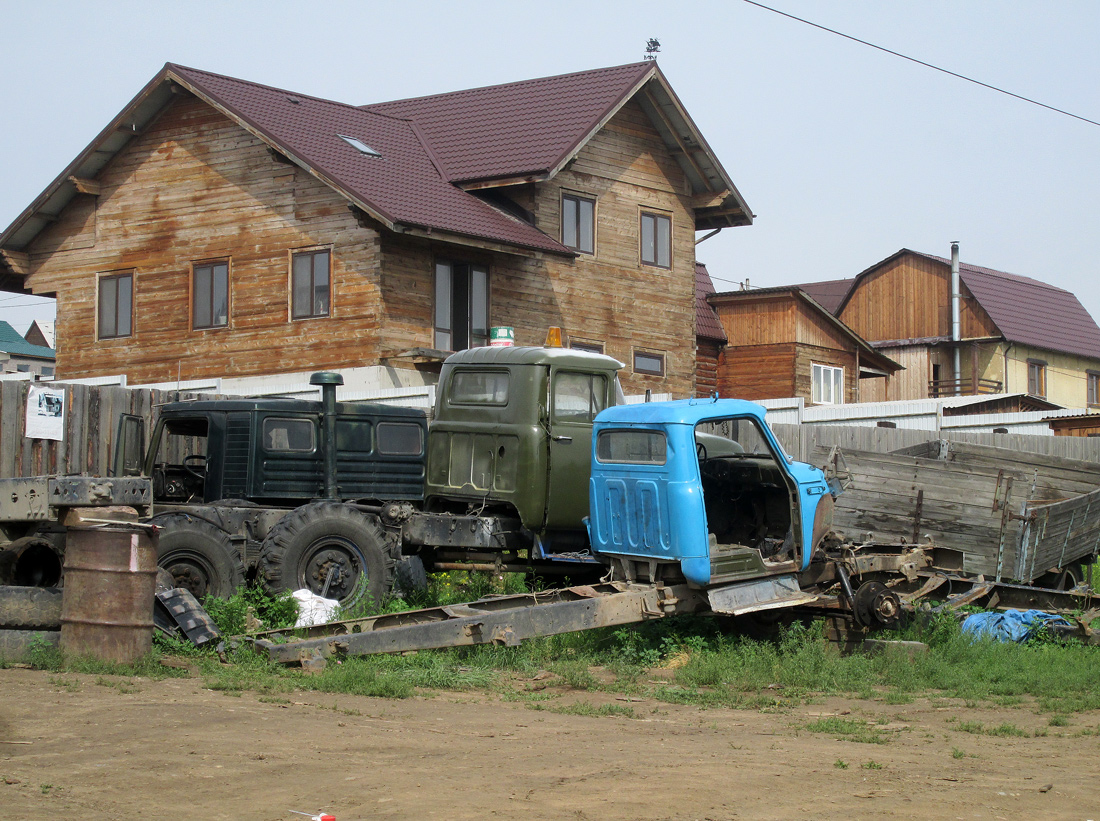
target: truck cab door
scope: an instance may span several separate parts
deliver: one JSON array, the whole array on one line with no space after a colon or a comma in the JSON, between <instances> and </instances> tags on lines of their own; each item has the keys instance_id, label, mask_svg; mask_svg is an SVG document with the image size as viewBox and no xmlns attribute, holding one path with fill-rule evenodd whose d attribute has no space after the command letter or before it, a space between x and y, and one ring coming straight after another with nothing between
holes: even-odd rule
<instances>
[{"instance_id":1,"label":"truck cab door","mask_svg":"<svg viewBox=\"0 0 1100 821\"><path fill-rule=\"evenodd\" d=\"M112 477L141 476L145 458L144 419L140 416L129 414L121 414L117 430L111 472Z\"/></svg>"},{"instance_id":2,"label":"truck cab door","mask_svg":"<svg viewBox=\"0 0 1100 821\"><path fill-rule=\"evenodd\" d=\"M607 374L551 368L546 425L549 441L548 482L546 528L576 529L588 512L588 499L593 421L596 415L606 407L609 387Z\"/></svg>"}]
</instances>

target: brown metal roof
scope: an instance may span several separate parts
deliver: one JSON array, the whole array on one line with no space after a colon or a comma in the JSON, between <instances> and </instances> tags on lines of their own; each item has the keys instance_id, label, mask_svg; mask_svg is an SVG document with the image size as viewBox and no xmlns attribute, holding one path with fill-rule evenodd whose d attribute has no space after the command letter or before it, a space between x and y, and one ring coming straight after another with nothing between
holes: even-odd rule
<instances>
[{"instance_id":1,"label":"brown metal roof","mask_svg":"<svg viewBox=\"0 0 1100 821\"><path fill-rule=\"evenodd\" d=\"M453 185L457 181L536 174L550 177L588 141L627 100L637 99L691 181L693 192L715 195L697 209L697 229L752 223L752 214L653 61L369 106L352 106L174 64L167 65L0 237L0 247L20 251L59 214L76 193L72 177L92 178L171 102L176 84L198 95L348 198L350 202L393 230L452 235L525 249L575 256L574 252L526 222ZM364 156L339 136L355 137L381 155Z\"/></svg>"},{"instance_id":2,"label":"brown metal roof","mask_svg":"<svg viewBox=\"0 0 1100 821\"><path fill-rule=\"evenodd\" d=\"M571 251L534 227L505 214L481 200L451 185L442 175L413 122L351 106L186 67L169 65L168 72L197 94L240 120L243 124L322 178L390 227L414 226L491 240L522 247L573 255ZM364 155L341 137L355 137L381 156Z\"/></svg>"},{"instance_id":3,"label":"brown metal roof","mask_svg":"<svg viewBox=\"0 0 1100 821\"><path fill-rule=\"evenodd\" d=\"M449 180L457 182L475 180L547 175L565 159L601 120L614 111L654 73L655 65L652 61L363 106L364 110L415 120L436 153Z\"/></svg>"},{"instance_id":4,"label":"brown metal roof","mask_svg":"<svg viewBox=\"0 0 1100 821\"><path fill-rule=\"evenodd\" d=\"M1100 359L1100 328L1073 293L1034 279L960 262L959 271L961 281L987 313L1007 341L1045 349ZM903 249L903 251L950 266L950 259Z\"/></svg>"},{"instance_id":5,"label":"brown metal roof","mask_svg":"<svg viewBox=\"0 0 1100 821\"><path fill-rule=\"evenodd\" d=\"M794 286L801 289L832 314L836 315L840 306L851 287L855 279L844 279L807 283Z\"/></svg>"},{"instance_id":6,"label":"brown metal roof","mask_svg":"<svg viewBox=\"0 0 1100 821\"><path fill-rule=\"evenodd\" d=\"M755 288L737 291L721 292L711 295L707 300L712 306L721 302L750 301L763 297L788 296L794 300L800 300L837 329L841 335L847 337L861 352L861 356L866 357L863 364L890 374L905 368L879 351L843 322L827 310L800 286L776 286L765 288Z\"/></svg>"},{"instance_id":7,"label":"brown metal roof","mask_svg":"<svg viewBox=\"0 0 1100 821\"><path fill-rule=\"evenodd\" d=\"M714 200L696 209L697 230L751 224L753 214L654 61L637 63L423 97L366 105L365 110L413 119L436 154L445 176L455 184L471 187L550 178L568 162L627 101L637 101L684 172L694 193L716 195Z\"/></svg>"},{"instance_id":8,"label":"brown metal roof","mask_svg":"<svg viewBox=\"0 0 1100 821\"><path fill-rule=\"evenodd\" d=\"M704 263L697 262L695 268L696 296L696 336L700 338L715 340L723 343L727 341L727 336L716 312L707 300L708 296L715 293L715 288Z\"/></svg>"}]
</instances>

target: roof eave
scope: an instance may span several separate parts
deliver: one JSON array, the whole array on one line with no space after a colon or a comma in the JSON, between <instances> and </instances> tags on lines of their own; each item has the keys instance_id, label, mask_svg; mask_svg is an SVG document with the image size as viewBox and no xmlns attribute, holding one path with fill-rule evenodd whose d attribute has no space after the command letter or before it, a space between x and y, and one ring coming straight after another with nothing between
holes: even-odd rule
<instances>
[{"instance_id":1,"label":"roof eave","mask_svg":"<svg viewBox=\"0 0 1100 821\"><path fill-rule=\"evenodd\" d=\"M405 222L397 222L392 227L393 232L415 237L514 255L537 258L543 253L572 259L578 256L575 252L563 246L559 249L515 242L511 243L478 236L458 233L433 226L416 224Z\"/></svg>"}]
</instances>

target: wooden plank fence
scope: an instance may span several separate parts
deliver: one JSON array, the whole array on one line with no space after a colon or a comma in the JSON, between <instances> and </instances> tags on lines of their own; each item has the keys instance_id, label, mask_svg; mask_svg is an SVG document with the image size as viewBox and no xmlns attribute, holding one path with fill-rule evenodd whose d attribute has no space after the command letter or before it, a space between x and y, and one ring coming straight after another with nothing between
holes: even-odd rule
<instances>
[{"instance_id":1,"label":"wooden plank fence","mask_svg":"<svg viewBox=\"0 0 1100 821\"><path fill-rule=\"evenodd\" d=\"M213 398L217 395L187 391L49 382L49 387L66 391L64 440L60 441L29 439L24 436L28 381L0 381L0 478L54 474L108 475L119 416L125 412L145 418L147 432L152 430L158 405L184 398ZM817 448L838 445L843 449L884 453L921 446L939 438L1072 459L1100 462L1100 438L1066 437L947 432L936 434L932 431L849 426L776 424L772 427L788 454L807 462ZM373 398L355 395L357 402Z\"/></svg>"},{"instance_id":2,"label":"wooden plank fence","mask_svg":"<svg viewBox=\"0 0 1100 821\"><path fill-rule=\"evenodd\" d=\"M939 439L995 447L1020 452L1100 463L1100 438L981 433L944 430L937 432L926 430L896 429L861 426L775 424L771 427L788 453L801 461L811 461L811 454L820 447L830 448L837 446L844 450L886 453L920 446Z\"/></svg>"},{"instance_id":3,"label":"wooden plank fence","mask_svg":"<svg viewBox=\"0 0 1100 821\"><path fill-rule=\"evenodd\" d=\"M0 478L61 474L108 475L119 418L125 413L144 417L147 434L151 431L159 405L181 398L195 398L196 394L174 391L59 383L49 383L48 388L65 390L64 438L60 441L28 438L24 435L28 390L33 383L26 381L0 381Z\"/></svg>"}]
</instances>

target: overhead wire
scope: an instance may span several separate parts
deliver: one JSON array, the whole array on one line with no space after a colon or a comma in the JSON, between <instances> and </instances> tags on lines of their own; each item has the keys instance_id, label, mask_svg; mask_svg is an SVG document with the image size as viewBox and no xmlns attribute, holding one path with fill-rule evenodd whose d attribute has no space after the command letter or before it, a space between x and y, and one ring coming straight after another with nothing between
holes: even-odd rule
<instances>
[{"instance_id":1,"label":"overhead wire","mask_svg":"<svg viewBox=\"0 0 1100 821\"><path fill-rule=\"evenodd\" d=\"M1100 122L1090 119L1039 101L922 60L901 53L780 10L763 4L754 0L742 0L748 4L849 40L968 82L1075 119L1100 127Z\"/></svg>"}]
</instances>

